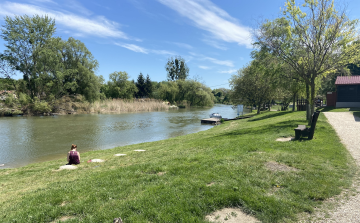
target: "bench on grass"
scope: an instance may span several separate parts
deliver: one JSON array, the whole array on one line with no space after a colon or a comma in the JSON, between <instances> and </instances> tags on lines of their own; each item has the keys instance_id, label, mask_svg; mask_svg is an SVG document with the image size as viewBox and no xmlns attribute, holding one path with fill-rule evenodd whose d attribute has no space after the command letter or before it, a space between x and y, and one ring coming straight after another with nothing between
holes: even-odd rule
<instances>
[{"instance_id":1,"label":"bench on grass","mask_svg":"<svg viewBox=\"0 0 360 223\"><path fill-rule=\"evenodd\" d=\"M320 111L316 111L312 116L312 118L311 127L307 129L305 125L298 125L298 127L294 129L295 131L295 140L297 140L301 138L302 137L308 137L309 140L313 139L313 137L316 125L317 120L320 113Z\"/></svg>"}]
</instances>

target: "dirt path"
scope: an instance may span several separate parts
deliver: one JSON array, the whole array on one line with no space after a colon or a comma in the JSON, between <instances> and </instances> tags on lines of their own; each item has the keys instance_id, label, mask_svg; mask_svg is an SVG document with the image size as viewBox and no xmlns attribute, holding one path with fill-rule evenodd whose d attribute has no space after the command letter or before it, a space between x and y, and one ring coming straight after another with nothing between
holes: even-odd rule
<instances>
[{"instance_id":1,"label":"dirt path","mask_svg":"<svg viewBox=\"0 0 360 223\"><path fill-rule=\"evenodd\" d=\"M349 112L325 112L324 114L327 118L329 122L333 127L336 131L342 142L346 147L352 156L355 160L357 165L360 166L360 119ZM330 217L316 222L321 222L352 223L356 223L360 222L360 195L358 192L355 196L351 196L349 199L343 198L336 202L341 205L337 207L329 213ZM357 179L355 179L353 184L354 188L353 189L360 192L360 186Z\"/></svg>"}]
</instances>

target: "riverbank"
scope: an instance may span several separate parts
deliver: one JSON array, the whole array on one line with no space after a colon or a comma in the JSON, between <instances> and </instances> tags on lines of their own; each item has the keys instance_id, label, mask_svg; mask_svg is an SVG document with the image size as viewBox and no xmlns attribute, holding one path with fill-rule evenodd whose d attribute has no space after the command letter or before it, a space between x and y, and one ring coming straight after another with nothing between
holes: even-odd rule
<instances>
[{"instance_id":1,"label":"riverbank","mask_svg":"<svg viewBox=\"0 0 360 223\"><path fill-rule=\"evenodd\" d=\"M350 187L352 178L356 168L353 160L322 113L316 127L315 138L311 140L280 142L275 139L294 135L294 125L306 124L304 112L268 112L249 119L228 122L205 131L160 141L131 145L107 150L82 153L82 162L75 171L58 170L65 160L38 163L15 169L0 169L0 198L1 202L0 217L2 222L16 221L21 222L48 222L67 217L73 221L94 222L110 222L115 218L121 217L126 222L204 222L207 214L225 207L239 207L245 212L264 222L296 221L298 214L305 212L313 212L324 200L340 193L342 189ZM96 158L107 160L103 163L86 163L87 160ZM113 155L119 153L127 155L118 157ZM139 149L147 151L141 152L134 151Z\"/></svg>"}]
</instances>

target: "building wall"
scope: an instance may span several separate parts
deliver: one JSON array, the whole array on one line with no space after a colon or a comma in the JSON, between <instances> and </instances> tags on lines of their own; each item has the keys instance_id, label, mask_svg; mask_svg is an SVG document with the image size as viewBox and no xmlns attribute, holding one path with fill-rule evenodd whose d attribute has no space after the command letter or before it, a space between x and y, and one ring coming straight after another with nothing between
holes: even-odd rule
<instances>
[{"instance_id":1,"label":"building wall","mask_svg":"<svg viewBox=\"0 0 360 223\"><path fill-rule=\"evenodd\" d=\"M336 105L336 92L328 92L326 96L326 106L330 106L335 107Z\"/></svg>"},{"instance_id":2,"label":"building wall","mask_svg":"<svg viewBox=\"0 0 360 223\"><path fill-rule=\"evenodd\" d=\"M336 108L356 108L360 107L360 102L336 102Z\"/></svg>"},{"instance_id":3,"label":"building wall","mask_svg":"<svg viewBox=\"0 0 360 223\"><path fill-rule=\"evenodd\" d=\"M337 102L360 102L360 85L338 85L337 88Z\"/></svg>"}]
</instances>

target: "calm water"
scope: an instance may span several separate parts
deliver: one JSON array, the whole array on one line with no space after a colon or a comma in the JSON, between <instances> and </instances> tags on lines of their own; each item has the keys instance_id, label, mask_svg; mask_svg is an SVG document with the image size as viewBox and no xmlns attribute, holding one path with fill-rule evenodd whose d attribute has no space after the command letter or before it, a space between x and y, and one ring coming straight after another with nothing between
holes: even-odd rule
<instances>
[{"instance_id":1,"label":"calm water","mask_svg":"<svg viewBox=\"0 0 360 223\"><path fill-rule=\"evenodd\" d=\"M236 117L237 111L226 105L216 105L211 108L200 108L182 109L159 112L133 113L124 114L76 115L33 117L0 117L0 164L5 164L4 168L23 166L30 163L45 161L62 158L66 161L66 154L69 150L72 144L78 145L78 152L108 149L113 147L139 143L160 140L210 129L213 125L204 125L200 124L200 119L209 118L210 113L217 112L226 118L232 118Z\"/></svg>"}]
</instances>

